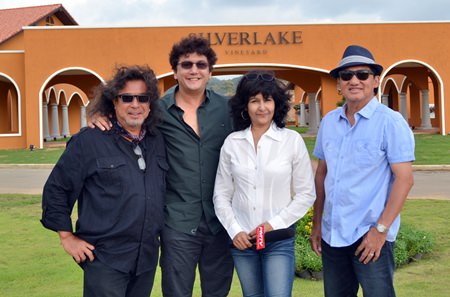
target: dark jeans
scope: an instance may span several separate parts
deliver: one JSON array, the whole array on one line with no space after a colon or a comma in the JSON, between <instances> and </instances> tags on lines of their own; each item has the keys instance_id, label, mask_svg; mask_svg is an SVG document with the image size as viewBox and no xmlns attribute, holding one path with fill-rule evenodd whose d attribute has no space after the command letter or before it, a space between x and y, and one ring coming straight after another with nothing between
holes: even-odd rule
<instances>
[{"instance_id":1,"label":"dark jeans","mask_svg":"<svg viewBox=\"0 0 450 297\"><path fill-rule=\"evenodd\" d=\"M359 262L359 256L353 255L363 239L360 239L350 246L337 248L330 246L322 240L322 257L324 277L325 297L356 297L358 290L360 284L362 288L364 297L395 297L395 293L393 283L393 276L395 264L394 261L394 242L390 242L386 241L381 251L381 255L377 261L366 264Z\"/></svg>"},{"instance_id":2,"label":"dark jeans","mask_svg":"<svg viewBox=\"0 0 450 297\"><path fill-rule=\"evenodd\" d=\"M153 285L156 268L148 272L146 272L137 276L131 273L126 273L115 270L97 260L91 262L88 260L80 265L84 271L84 288L83 297L149 297L151 293Z\"/></svg>"},{"instance_id":3,"label":"dark jeans","mask_svg":"<svg viewBox=\"0 0 450 297\"><path fill-rule=\"evenodd\" d=\"M191 235L176 231L166 226L163 230L161 237L161 253L160 264L162 272L162 286L163 296L168 297L191 297L196 274L197 263L199 269L202 293L202 297L223 297L227 296L231 285L233 272L233 265L228 242L228 236L225 230L215 235L211 234L203 220L198 228L196 235Z\"/></svg>"}]
</instances>

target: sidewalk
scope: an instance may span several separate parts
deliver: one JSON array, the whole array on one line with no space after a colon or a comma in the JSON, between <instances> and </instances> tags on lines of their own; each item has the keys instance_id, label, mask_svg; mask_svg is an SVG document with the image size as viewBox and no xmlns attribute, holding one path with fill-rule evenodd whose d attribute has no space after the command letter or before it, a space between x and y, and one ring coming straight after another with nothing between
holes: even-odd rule
<instances>
[{"instance_id":1,"label":"sidewalk","mask_svg":"<svg viewBox=\"0 0 450 297\"><path fill-rule=\"evenodd\" d=\"M0 193L35 194L41 194L43 187L54 165L52 164L0 164ZM414 171L414 177L415 183L408 196L411 199L439 199L450 200L450 165L413 165ZM313 162L313 166L316 166L317 162Z\"/></svg>"}]
</instances>

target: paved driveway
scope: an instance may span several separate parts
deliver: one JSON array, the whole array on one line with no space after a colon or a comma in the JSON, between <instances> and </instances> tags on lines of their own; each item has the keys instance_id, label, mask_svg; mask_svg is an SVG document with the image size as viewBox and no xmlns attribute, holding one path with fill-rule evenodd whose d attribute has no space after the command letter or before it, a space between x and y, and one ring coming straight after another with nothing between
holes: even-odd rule
<instances>
[{"instance_id":1,"label":"paved driveway","mask_svg":"<svg viewBox=\"0 0 450 297\"><path fill-rule=\"evenodd\" d=\"M43 186L51 171L51 166L38 166L38 168L24 166L0 167L0 193L12 193L35 194L41 194ZM450 171L415 171L414 174L415 180L415 184L409 195L410 198L450 199Z\"/></svg>"}]
</instances>

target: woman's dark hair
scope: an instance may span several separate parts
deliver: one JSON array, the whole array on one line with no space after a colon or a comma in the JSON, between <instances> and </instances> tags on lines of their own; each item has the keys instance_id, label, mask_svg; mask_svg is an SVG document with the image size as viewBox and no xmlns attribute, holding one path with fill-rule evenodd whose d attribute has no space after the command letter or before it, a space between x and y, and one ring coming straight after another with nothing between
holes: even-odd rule
<instances>
[{"instance_id":1,"label":"woman's dark hair","mask_svg":"<svg viewBox=\"0 0 450 297\"><path fill-rule=\"evenodd\" d=\"M243 76L238 84L235 95L231 98L229 102L235 130L237 131L245 129L251 125L251 121L247 111L247 108L250 97L254 96L260 93L266 99L272 97L275 103L275 107L273 120L278 127L281 128L285 127L285 121L287 114L290 109L290 90L287 85L286 85L274 76L273 72L265 71L255 71L257 70L249 72Z\"/></svg>"},{"instance_id":2,"label":"woman's dark hair","mask_svg":"<svg viewBox=\"0 0 450 297\"><path fill-rule=\"evenodd\" d=\"M123 89L128 81L133 81L140 80L144 82L147 89L146 93L150 96L149 102L150 106L150 112L143 124L143 128L147 130L149 133L154 134L156 127L161 121L161 112L158 101L159 97L158 81L152 69L147 65L136 65L132 66L117 66L113 78L104 84L100 84L95 90L95 99L88 105L87 112L88 117L102 115L111 117L114 121L116 118L113 101L117 99L118 92Z\"/></svg>"},{"instance_id":3,"label":"woman's dark hair","mask_svg":"<svg viewBox=\"0 0 450 297\"><path fill-rule=\"evenodd\" d=\"M169 55L169 61L172 69L175 73L181 56L182 57L188 54L196 53L199 55L203 55L207 58L210 72L211 72L217 60L216 54L210 46L210 42L206 39L202 37L198 37L194 35L189 36L184 38L178 43L174 44Z\"/></svg>"}]
</instances>

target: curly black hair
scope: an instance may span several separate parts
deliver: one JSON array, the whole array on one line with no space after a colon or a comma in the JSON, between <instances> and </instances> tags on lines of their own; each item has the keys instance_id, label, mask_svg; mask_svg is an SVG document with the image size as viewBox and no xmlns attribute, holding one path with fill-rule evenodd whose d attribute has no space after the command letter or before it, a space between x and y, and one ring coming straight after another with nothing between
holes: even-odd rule
<instances>
[{"instance_id":1,"label":"curly black hair","mask_svg":"<svg viewBox=\"0 0 450 297\"><path fill-rule=\"evenodd\" d=\"M275 103L275 107L273 120L278 127L281 128L285 127L285 122L287 114L290 109L290 100L291 96L289 86L276 78L273 72L256 70L249 72L242 77L238 84L235 95L229 101L235 131L243 130L247 128L251 125L251 121L247 111L247 108L250 97L254 96L260 93L265 99L272 97ZM268 80L271 76L273 80Z\"/></svg>"},{"instance_id":2,"label":"curly black hair","mask_svg":"<svg viewBox=\"0 0 450 297\"><path fill-rule=\"evenodd\" d=\"M193 35L189 36L184 38L179 42L174 44L170 52L169 57L169 61L172 69L175 73L181 56L182 57L188 54L196 53L199 55L203 55L207 58L209 67L210 73L217 61L217 56L214 50L211 48L210 43L207 39Z\"/></svg>"},{"instance_id":3,"label":"curly black hair","mask_svg":"<svg viewBox=\"0 0 450 297\"><path fill-rule=\"evenodd\" d=\"M144 82L147 89L146 93L150 96L149 102L150 106L150 114L144 121L143 126L149 133L154 134L156 133L156 127L161 121L161 111L158 100L160 98L158 86L158 81L152 69L147 65L135 65L133 66L116 66L113 78L104 84L100 84L95 90L95 97L92 102L88 105L87 112L88 117L94 117L100 115L110 116L114 120L116 119L113 100L117 100L118 92L123 89L128 81L140 80Z\"/></svg>"}]
</instances>

